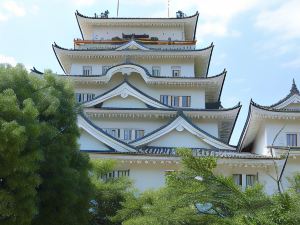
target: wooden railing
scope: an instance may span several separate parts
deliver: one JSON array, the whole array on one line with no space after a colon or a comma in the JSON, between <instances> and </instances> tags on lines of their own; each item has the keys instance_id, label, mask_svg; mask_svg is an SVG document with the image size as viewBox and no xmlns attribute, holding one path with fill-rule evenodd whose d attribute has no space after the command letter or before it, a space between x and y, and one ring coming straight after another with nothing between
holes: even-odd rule
<instances>
[{"instance_id":1,"label":"wooden railing","mask_svg":"<svg viewBox=\"0 0 300 225\"><path fill-rule=\"evenodd\" d=\"M196 40L188 41L164 41L160 40L142 39L134 39L141 43L145 44L158 45L194 45L196 44ZM88 40L74 39L74 43L75 45L92 44L123 44L131 40L126 39L114 40Z\"/></svg>"}]
</instances>

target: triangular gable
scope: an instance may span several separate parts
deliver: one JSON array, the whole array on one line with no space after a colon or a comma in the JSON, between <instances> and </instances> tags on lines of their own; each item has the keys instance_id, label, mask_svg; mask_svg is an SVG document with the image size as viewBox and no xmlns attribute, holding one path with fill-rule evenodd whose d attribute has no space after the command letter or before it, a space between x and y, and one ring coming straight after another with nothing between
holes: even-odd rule
<instances>
[{"instance_id":1,"label":"triangular gable","mask_svg":"<svg viewBox=\"0 0 300 225\"><path fill-rule=\"evenodd\" d=\"M206 144L215 148L222 149L235 150L235 147L229 145L221 141L197 127L192 124L192 123L188 121L186 117L182 115L183 116L179 116L174 120L170 123L150 133L142 138L132 142L129 143L134 146L139 146L146 145L158 139L174 130L179 131L177 132L187 131L192 135L194 135L202 140L200 141L199 139L199 146L201 142L205 142ZM186 140L181 140L184 141Z\"/></svg>"},{"instance_id":2,"label":"triangular gable","mask_svg":"<svg viewBox=\"0 0 300 225\"><path fill-rule=\"evenodd\" d=\"M101 95L90 101L83 104L84 107L92 107L101 103L102 103L107 100L117 96L121 96L122 98L126 98L129 96L135 97L136 98L148 105L157 108L172 108L168 106L161 103L157 100L147 95L135 88L127 82L123 82L122 84L111 90Z\"/></svg>"},{"instance_id":3,"label":"triangular gable","mask_svg":"<svg viewBox=\"0 0 300 225\"><path fill-rule=\"evenodd\" d=\"M89 134L104 144L119 152L136 152L136 149L133 147L109 135L100 128L96 126L90 121L88 119L81 115L79 115L78 118L77 123L79 128L81 128Z\"/></svg>"},{"instance_id":4,"label":"triangular gable","mask_svg":"<svg viewBox=\"0 0 300 225\"><path fill-rule=\"evenodd\" d=\"M131 41L123 45L116 49L114 49L118 51L123 50L149 50L149 48L147 48L133 40L131 40Z\"/></svg>"},{"instance_id":5,"label":"triangular gable","mask_svg":"<svg viewBox=\"0 0 300 225\"><path fill-rule=\"evenodd\" d=\"M299 110L300 100L300 96L297 94L295 94L290 97L286 99L286 100L275 106L272 108L279 109L295 109Z\"/></svg>"},{"instance_id":6,"label":"triangular gable","mask_svg":"<svg viewBox=\"0 0 300 225\"><path fill-rule=\"evenodd\" d=\"M181 131L175 129L165 134L152 141L147 144L149 146L161 147L172 148L182 148L180 147L187 148L198 148L209 149L213 149L214 147L208 144L200 138L197 136L192 134L188 131L185 129Z\"/></svg>"}]
</instances>

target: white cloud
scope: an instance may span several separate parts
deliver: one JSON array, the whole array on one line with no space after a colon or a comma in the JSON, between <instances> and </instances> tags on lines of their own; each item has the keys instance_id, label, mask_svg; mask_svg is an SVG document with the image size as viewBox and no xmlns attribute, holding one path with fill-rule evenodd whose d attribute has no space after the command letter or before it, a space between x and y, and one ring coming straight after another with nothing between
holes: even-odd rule
<instances>
[{"instance_id":1,"label":"white cloud","mask_svg":"<svg viewBox=\"0 0 300 225\"><path fill-rule=\"evenodd\" d=\"M2 14L0 14L0 22L3 22L8 20L10 18L6 15Z\"/></svg>"},{"instance_id":2,"label":"white cloud","mask_svg":"<svg viewBox=\"0 0 300 225\"><path fill-rule=\"evenodd\" d=\"M256 26L265 32L269 32L274 33L279 36L276 37L284 40L288 40L296 38L300 38L300 15L299 11L300 7L300 0L290 0L288 1L284 1L278 8L271 10L265 10L259 14L256 20Z\"/></svg>"},{"instance_id":3,"label":"white cloud","mask_svg":"<svg viewBox=\"0 0 300 225\"><path fill-rule=\"evenodd\" d=\"M3 4L3 8L8 12L14 15L15 16L21 17L26 15L26 11L25 7L20 4L19 4L14 1L5 1Z\"/></svg>"},{"instance_id":4,"label":"white cloud","mask_svg":"<svg viewBox=\"0 0 300 225\"><path fill-rule=\"evenodd\" d=\"M17 63L16 59L14 57L3 55L0 54L0 63L7 63L13 66L15 66Z\"/></svg>"}]
</instances>

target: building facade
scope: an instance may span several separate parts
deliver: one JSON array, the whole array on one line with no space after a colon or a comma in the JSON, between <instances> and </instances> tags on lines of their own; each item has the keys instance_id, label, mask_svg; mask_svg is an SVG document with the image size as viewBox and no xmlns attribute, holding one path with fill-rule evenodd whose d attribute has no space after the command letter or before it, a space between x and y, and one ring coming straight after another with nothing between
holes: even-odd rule
<instances>
[{"instance_id":1,"label":"building facade","mask_svg":"<svg viewBox=\"0 0 300 225\"><path fill-rule=\"evenodd\" d=\"M180 160L176 155L176 148L191 148L197 157L212 155L218 157L216 172L228 176L233 176L236 182L244 187L251 185L258 181L264 184L268 193L274 192L276 187L272 179L275 173L274 161L279 164L278 151L286 151L281 148L272 155L268 150L270 134L266 131L274 132L274 126L282 121L279 117L295 118L290 124L299 119L297 112L287 113L299 106L299 98L292 96L292 108L287 104L291 101L287 98L272 108L260 107L256 108L266 113L277 113L274 120L266 119L265 123L252 119L253 108L257 104L251 103L248 119L239 146L231 146L229 142L241 107L240 103L230 108L222 107L220 100L226 75L226 69L217 75L209 76L209 67L214 45L199 49L196 46L196 32L199 13L187 17L179 11L175 18L112 18L105 14L89 17L76 12L75 16L81 33L81 39L74 39L74 48L66 49L54 43L53 50L64 73L61 77L71 80L75 84L76 99L82 107L82 112L78 116L78 124L81 133L79 141L81 151L89 153L92 158L106 158L118 160L118 167L110 176L128 176L134 180L137 188L142 190L164 186L166 173L180 169ZM277 143L280 147L295 143L296 126L291 126L293 131L288 137L289 142L284 145ZM294 88L293 93L299 94ZM34 68L33 72L40 73ZM283 111L280 107L285 107Z\"/></svg>"}]
</instances>

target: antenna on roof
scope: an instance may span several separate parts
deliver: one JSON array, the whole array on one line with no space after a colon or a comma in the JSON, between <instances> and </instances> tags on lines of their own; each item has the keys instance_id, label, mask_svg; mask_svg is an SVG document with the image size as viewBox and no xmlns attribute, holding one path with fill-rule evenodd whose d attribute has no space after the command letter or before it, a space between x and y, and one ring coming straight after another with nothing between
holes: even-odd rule
<instances>
[{"instance_id":1,"label":"antenna on roof","mask_svg":"<svg viewBox=\"0 0 300 225\"><path fill-rule=\"evenodd\" d=\"M119 0L117 2L117 16L118 18L119 10Z\"/></svg>"},{"instance_id":2,"label":"antenna on roof","mask_svg":"<svg viewBox=\"0 0 300 225\"><path fill-rule=\"evenodd\" d=\"M169 17L169 10L170 4L170 0L168 0L168 19Z\"/></svg>"}]
</instances>

